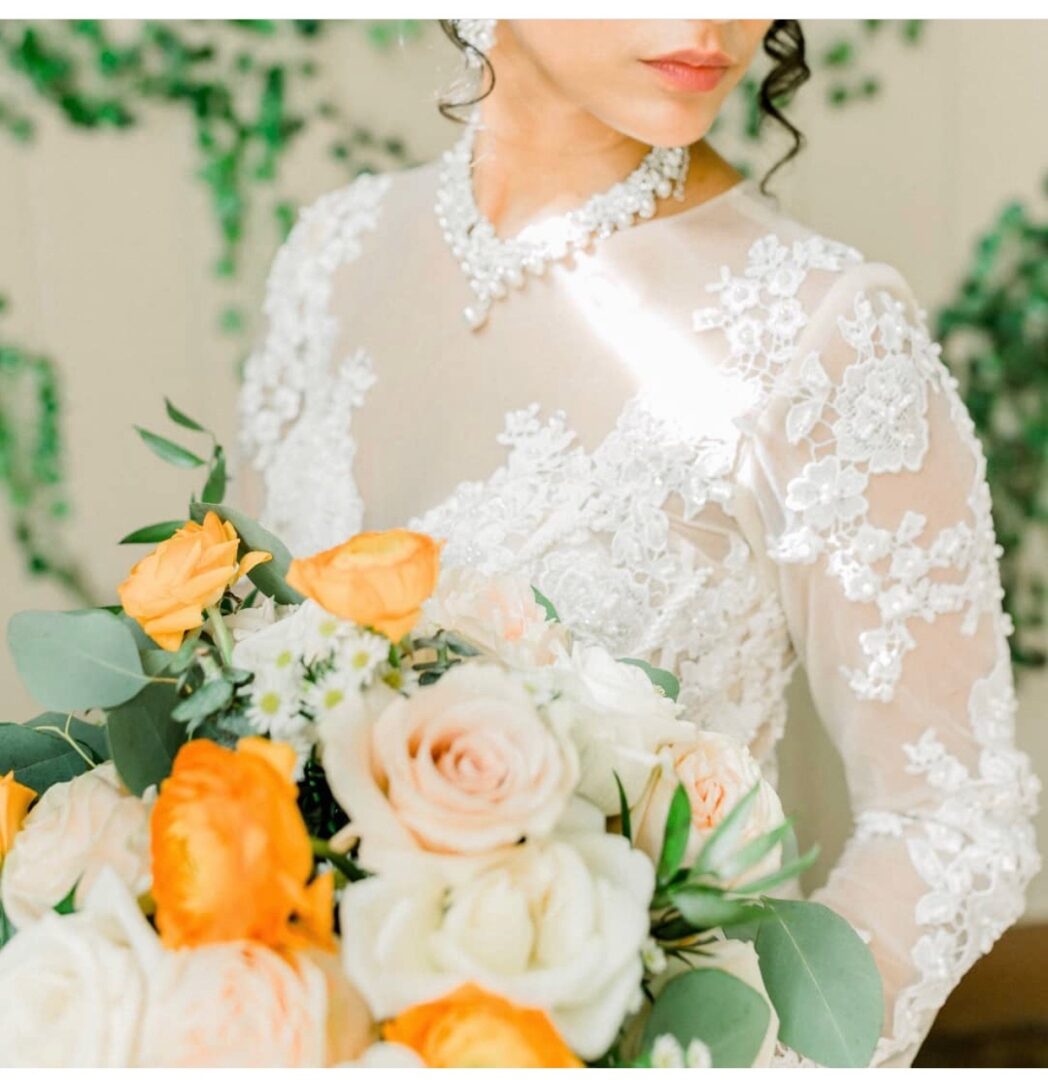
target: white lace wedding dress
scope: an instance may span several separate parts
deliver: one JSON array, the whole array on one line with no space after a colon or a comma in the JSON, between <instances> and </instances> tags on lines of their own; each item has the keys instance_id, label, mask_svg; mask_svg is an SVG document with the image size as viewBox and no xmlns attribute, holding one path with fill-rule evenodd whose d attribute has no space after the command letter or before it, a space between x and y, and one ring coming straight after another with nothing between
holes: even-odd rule
<instances>
[{"instance_id":1,"label":"white lace wedding dress","mask_svg":"<svg viewBox=\"0 0 1048 1080\"><path fill-rule=\"evenodd\" d=\"M461 315L473 296L434 214L439 163L389 176L365 176L307 208L272 268L266 304L269 330L247 366L241 416L244 454L262 488L256 511L299 554L333 545L357 531L403 525L446 538L445 561L527 574L580 636L675 671L692 719L746 740L767 766L786 719L785 690L796 662L804 664L818 710L845 762L856 824L846 852L817 896L869 936L886 988L886 1019L877 1064L908 1064L951 988L1022 910L1024 887L1039 865L1031 820L1039 785L1012 739L1015 703L984 459L970 419L902 277L796 224L744 183L705 203L619 231L493 304L487 325L472 331Z\"/></svg>"}]
</instances>

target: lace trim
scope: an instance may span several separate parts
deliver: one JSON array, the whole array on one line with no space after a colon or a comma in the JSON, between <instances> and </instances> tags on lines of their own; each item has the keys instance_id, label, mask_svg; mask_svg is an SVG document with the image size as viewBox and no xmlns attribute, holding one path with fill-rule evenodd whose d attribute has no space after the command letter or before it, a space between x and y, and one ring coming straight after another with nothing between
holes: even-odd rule
<instances>
[{"instance_id":1,"label":"lace trim","mask_svg":"<svg viewBox=\"0 0 1048 1080\"><path fill-rule=\"evenodd\" d=\"M352 410L361 406L375 378L371 356L359 348L338 361L333 356L339 321L329 308L332 278L336 268L359 257L363 234L375 230L383 197L391 184L390 176L362 175L347 187L322 198L305 210L275 259L267 286L265 309L269 327L265 342L247 363L240 403L242 445L247 459L265 480L266 498L262 519L298 553L303 554L329 546L359 530L363 509L352 472L356 449L350 423Z\"/></svg>"}]
</instances>

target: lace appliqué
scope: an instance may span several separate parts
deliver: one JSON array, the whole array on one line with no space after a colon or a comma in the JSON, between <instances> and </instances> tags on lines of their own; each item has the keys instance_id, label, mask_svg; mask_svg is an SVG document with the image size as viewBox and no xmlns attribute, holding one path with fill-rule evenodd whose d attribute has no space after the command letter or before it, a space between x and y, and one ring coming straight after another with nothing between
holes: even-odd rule
<instances>
[{"instance_id":1,"label":"lace appliqu\u00e9","mask_svg":"<svg viewBox=\"0 0 1048 1080\"><path fill-rule=\"evenodd\" d=\"M883 810L858 816L856 837L885 836L904 841L913 866L929 888L916 905L915 921L924 931L910 952L919 979L902 990L895 1000L891 1034L879 1043L874 1065L921 1042L935 1014L958 980L1022 913L1024 889L1040 867L1033 824L1040 784L1031 771L1028 757L1014 748L1015 695L1006 636L998 637L998 658L992 673L973 684L967 716L981 750L974 773L947 750L933 729L927 729L915 743L904 745L908 773L922 777L936 799L934 807L918 818Z\"/></svg>"},{"instance_id":2,"label":"lace appliqu\u00e9","mask_svg":"<svg viewBox=\"0 0 1048 1080\"><path fill-rule=\"evenodd\" d=\"M349 186L324 197L303 211L289 238L276 257L267 286L265 309L269 329L262 347L248 360L240 403L242 444L249 462L265 478L266 496L262 519L300 555L339 542L359 529L363 510L353 475L356 446L349 423L352 410L360 406L375 378L371 358L362 348L337 361L333 355L339 322L329 308L332 276L338 267L360 255L362 234L375 230L381 203L391 181L389 176L363 175Z\"/></svg>"},{"instance_id":3,"label":"lace appliqu\u00e9","mask_svg":"<svg viewBox=\"0 0 1048 1080\"><path fill-rule=\"evenodd\" d=\"M580 446L562 411L541 421L538 404L509 413L499 441L508 447L507 461L488 481L461 483L449 499L408 525L447 538L443 557L448 564L467 563L489 571L525 573L546 594L556 598L559 612L581 640L599 641L619 656L641 657L680 675L680 699L697 723L751 741L760 730L775 742L785 722L785 689L794 665L778 598L757 575L749 547L738 533L727 528L721 558L708 558L679 533L682 526L701 530L708 514L730 515L736 444L723 440L686 438L636 398L627 403L612 431L592 454Z\"/></svg>"}]
</instances>

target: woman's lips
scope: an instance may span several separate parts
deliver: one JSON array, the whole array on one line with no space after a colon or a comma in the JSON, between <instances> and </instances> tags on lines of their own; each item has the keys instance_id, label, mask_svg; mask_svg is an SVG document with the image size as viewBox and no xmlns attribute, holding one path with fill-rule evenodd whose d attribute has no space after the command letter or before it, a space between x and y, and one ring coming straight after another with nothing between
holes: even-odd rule
<instances>
[{"instance_id":1,"label":"woman's lips","mask_svg":"<svg viewBox=\"0 0 1048 1080\"><path fill-rule=\"evenodd\" d=\"M721 52L701 52L697 50L683 50L642 62L658 72L668 84L679 90L704 92L712 90L719 84L733 63L732 59Z\"/></svg>"}]
</instances>

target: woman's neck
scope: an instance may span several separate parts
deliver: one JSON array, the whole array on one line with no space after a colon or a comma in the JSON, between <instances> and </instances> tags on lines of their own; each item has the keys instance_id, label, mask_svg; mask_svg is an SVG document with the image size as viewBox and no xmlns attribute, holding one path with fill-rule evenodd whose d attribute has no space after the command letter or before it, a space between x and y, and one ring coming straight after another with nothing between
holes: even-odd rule
<instances>
[{"instance_id":1,"label":"woman's neck","mask_svg":"<svg viewBox=\"0 0 1048 1080\"><path fill-rule=\"evenodd\" d=\"M592 195L605 190L631 173L647 154L651 147L615 130L575 104L565 99L507 33L492 50L491 59L497 73L495 90L479 104L481 124L474 145L473 190L478 208L503 237L515 234L528 225L579 206ZM661 200L655 217L667 216L703 202L739 181L740 175L703 141L695 145L682 201Z\"/></svg>"}]
</instances>

